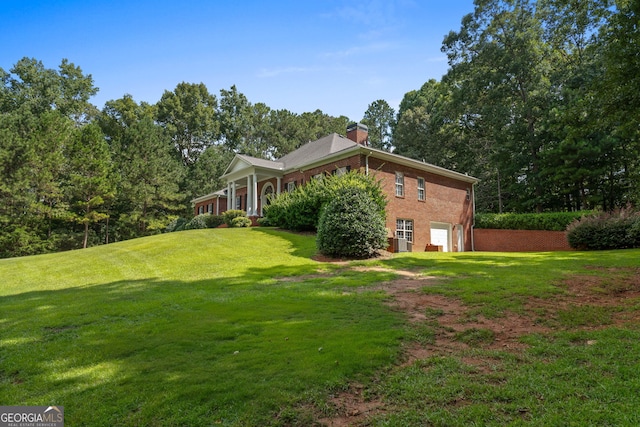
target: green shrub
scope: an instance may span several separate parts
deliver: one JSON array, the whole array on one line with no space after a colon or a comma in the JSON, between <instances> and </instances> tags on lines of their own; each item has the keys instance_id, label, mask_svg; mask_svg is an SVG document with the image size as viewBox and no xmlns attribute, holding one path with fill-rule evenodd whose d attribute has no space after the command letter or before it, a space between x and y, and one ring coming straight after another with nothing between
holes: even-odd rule
<instances>
[{"instance_id":1,"label":"green shrub","mask_svg":"<svg viewBox=\"0 0 640 427\"><path fill-rule=\"evenodd\" d=\"M518 214L514 213L496 214L488 213L475 215L475 228L492 229L540 230L555 231L563 231L567 229L568 225L584 216L593 212L579 211L581 212L567 212Z\"/></svg>"},{"instance_id":2,"label":"green shrub","mask_svg":"<svg viewBox=\"0 0 640 427\"><path fill-rule=\"evenodd\" d=\"M206 220L207 228L215 228L223 224L224 223L224 219L222 215L209 215L204 219Z\"/></svg>"},{"instance_id":3,"label":"green shrub","mask_svg":"<svg viewBox=\"0 0 640 427\"><path fill-rule=\"evenodd\" d=\"M318 225L317 245L320 252L328 256L337 257L362 258L371 257L387 246L387 231L385 227L385 215L380 211L379 206L365 189L357 187L341 188L330 201L322 207Z\"/></svg>"},{"instance_id":4,"label":"green shrub","mask_svg":"<svg viewBox=\"0 0 640 427\"><path fill-rule=\"evenodd\" d=\"M369 195L383 215L386 204L386 200L379 181L376 181L374 177L352 171L342 175L327 176L319 180L314 179L302 186L297 187L292 193L283 193L273 198L270 205L265 207L264 216L271 225L298 231L317 231L320 213L324 205L334 198L338 192L345 188L359 188Z\"/></svg>"},{"instance_id":5,"label":"green shrub","mask_svg":"<svg viewBox=\"0 0 640 427\"><path fill-rule=\"evenodd\" d=\"M180 217L173 219L167 226L165 230L166 232L170 232L181 231L183 230L188 221L187 219Z\"/></svg>"},{"instance_id":6,"label":"green shrub","mask_svg":"<svg viewBox=\"0 0 640 427\"><path fill-rule=\"evenodd\" d=\"M635 248L640 247L640 212L636 212L630 209L623 209L612 212L588 216L574 222L567 229L567 238L569 243L572 248L582 250L601 250Z\"/></svg>"},{"instance_id":7,"label":"green shrub","mask_svg":"<svg viewBox=\"0 0 640 427\"><path fill-rule=\"evenodd\" d=\"M250 227L252 224L252 220L247 217L246 217L239 216L232 219L230 227Z\"/></svg>"},{"instance_id":8,"label":"green shrub","mask_svg":"<svg viewBox=\"0 0 640 427\"><path fill-rule=\"evenodd\" d=\"M230 227L232 227L232 222L234 218L239 217L246 217L246 212L242 210L227 210L222 214L223 220L226 225Z\"/></svg>"},{"instance_id":9,"label":"green shrub","mask_svg":"<svg viewBox=\"0 0 640 427\"><path fill-rule=\"evenodd\" d=\"M267 227L274 226L269 219L265 217L262 217L257 219L257 224L260 226Z\"/></svg>"},{"instance_id":10,"label":"green shrub","mask_svg":"<svg viewBox=\"0 0 640 427\"><path fill-rule=\"evenodd\" d=\"M209 216L209 214L201 214L196 216L190 220L184 225L183 229L185 230L200 229L204 229L208 228L207 225L207 216Z\"/></svg>"}]
</instances>

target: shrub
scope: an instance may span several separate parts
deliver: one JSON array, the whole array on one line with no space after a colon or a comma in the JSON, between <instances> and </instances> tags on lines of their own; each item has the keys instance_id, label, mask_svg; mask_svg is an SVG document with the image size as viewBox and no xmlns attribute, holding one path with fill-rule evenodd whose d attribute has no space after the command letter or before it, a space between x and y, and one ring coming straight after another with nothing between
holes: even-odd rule
<instances>
[{"instance_id":1,"label":"shrub","mask_svg":"<svg viewBox=\"0 0 640 427\"><path fill-rule=\"evenodd\" d=\"M188 221L187 219L180 217L173 219L167 226L165 230L167 232L183 231L184 227Z\"/></svg>"},{"instance_id":2,"label":"shrub","mask_svg":"<svg viewBox=\"0 0 640 427\"><path fill-rule=\"evenodd\" d=\"M252 220L247 217L239 216L232 219L230 227L250 227L252 224Z\"/></svg>"},{"instance_id":3,"label":"shrub","mask_svg":"<svg viewBox=\"0 0 640 427\"><path fill-rule=\"evenodd\" d=\"M268 218L264 217L261 217L257 219L257 224L260 226L267 227L274 226Z\"/></svg>"},{"instance_id":4,"label":"shrub","mask_svg":"<svg viewBox=\"0 0 640 427\"><path fill-rule=\"evenodd\" d=\"M196 216L190 220L184 225L183 229L185 230L200 229L204 229L208 228L207 225L207 221L206 217L210 215L208 214L201 214Z\"/></svg>"},{"instance_id":5,"label":"shrub","mask_svg":"<svg viewBox=\"0 0 640 427\"><path fill-rule=\"evenodd\" d=\"M223 224L224 223L224 219L222 215L209 215L205 218L208 229L209 228L215 228Z\"/></svg>"},{"instance_id":6,"label":"shrub","mask_svg":"<svg viewBox=\"0 0 640 427\"><path fill-rule=\"evenodd\" d=\"M384 215L386 200L379 181L376 181L374 177L353 171L342 175L327 176L320 180L315 179L302 186L297 187L292 193L283 193L273 198L270 205L264 208L264 215L270 225L298 231L316 231L319 223L319 216L323 206L335 197L338 192L345 188L359 188L369 195L376 205L381 214Z\"/></svg>"},{"instance_id":7,"label":"shrub","mask_svg":"<svg viewBox=\"0 0 640 427\"><path fill-rule=\"evenodd\" d=\"M237 210L233 209L235 210L229 210L225 211L222 215L224 223L228 225L226 226L232 227L232 222L234 218L239 217L246 217L246 212L241 210Z\"/></svg>"},{"instance_id":8,"label":"shrub","mask_svg":"<svg viewBox=\"0 0 640 427\"><path fill-rule=\"evenodd\" d=\"M475 228L494 229L538 230L557 231L562 231L566 230L567 226L576 220L593 212L580 211L582 212L567 212L518 214L514 213L497 214L489 213L475 215Z\"/></svg>"},{"instance_id":9,"label":"shrub","mask_svg":"<svg viewBox=\"0 0 640 427\"><path fill-rule=\"evenodd\" d=\"M588 216L574 222L567 227L567 238L569 243L572 248L582 250L601 250L635 248L640 247L640 212L635 212L630 209L622 209L617 211Z\"/></svg>"},{"instance_id":10,"label":"shrub","mask_svg":"<svg viewBox=\"0 0 640 427\"><path fill-rule=\"evenodd\" d=\"M385 215L381 212L378 204L364 188L354 187L341 188L330 201L322 208L318 225L317 245L320 252L328 256L337 257L364 258L374 256L380 249L387 247L387 231L385 227Z\"/></svg>"}]
</instances>

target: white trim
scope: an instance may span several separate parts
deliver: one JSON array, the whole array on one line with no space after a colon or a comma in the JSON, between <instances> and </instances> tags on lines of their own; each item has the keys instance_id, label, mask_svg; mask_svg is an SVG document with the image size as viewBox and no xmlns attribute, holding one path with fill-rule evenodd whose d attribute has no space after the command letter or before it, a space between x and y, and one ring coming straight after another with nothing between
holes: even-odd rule
<instances>
[{"instance_id":1,"label":"white trim","mask_svg":"<svg viewBox=\"0 0 640 427\"><path fill-rule=\"evenodd\" d=\"M275 190L273 184L270 182L266 182L263 186L261 193L260 200L261 200L260 205L260 216L264 216L264 208L267 204L267 194L266 190L271 187L271 193L269 194L275 194Z\"/></svg>"}]
</instances>

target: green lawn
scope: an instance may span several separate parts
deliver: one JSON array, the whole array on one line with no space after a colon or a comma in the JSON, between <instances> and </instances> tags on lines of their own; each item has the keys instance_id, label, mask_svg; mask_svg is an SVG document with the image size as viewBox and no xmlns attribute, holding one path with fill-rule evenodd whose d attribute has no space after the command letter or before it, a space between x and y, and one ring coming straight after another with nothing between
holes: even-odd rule
<instances>
[{"instance_id":1,"label":"green lawn","mask_svg":"<svg viewBox=\"0 0 640 427\"><path fill-rule=\"evenodd\" d=\"M309 425L334 413L329 397L355 382L364 384L363 396L384 401L385 411L369 415L369 425L640 425L640 328L634 323L607 325L608 312L576 310L554 317L559 326L554 333L522 335L522 352L497 351L473 343L487 338L481 332L461 339L471 343L458 353L426 357L408 365L401 365L402 349L412 341L421 342L437 332L437 309L417 334L402 313L385 304L388 297L380 285L397 278L396 269L440 278L422 290L462 301L473 315L495 318L522 311L530 297L553 298L566 292L561 279L575 275L605 275L606 269L639 271L640 251L534 253L522 254L463 253L416 253L395 255L392 259L355 262L347 266L312 261L316 239L266 228L198 230L162 235L73 252L0 260L0 405L64 405L66 425L183 425ZM634 313L640 309L640 300L632 298L608 310ZM468 360L487 360L482 370ZM363 271L350 268L363 265L380 268Z\"/></svg>"},{"instance_id":2,"label":"green lawn","mask_svg":"<svg viewBox=\"0 0 640 427\"><path fill-rule=\"evenodd\" d=\"M64 405L66 425L210 425L214 424L265 425L293 415L288 415L300 400L322 399L327 390L344 387L348 381L367 376L396 359L402 328L400 316L381 305L382 292L344 294L343 289L387 279L390 273L344 276L320 275L332 269L309 258L316 251L314 238L257 229L219 229L168 234L79 251L0 261L0 402L4 405Z\"/></svg>"}]
</instances>

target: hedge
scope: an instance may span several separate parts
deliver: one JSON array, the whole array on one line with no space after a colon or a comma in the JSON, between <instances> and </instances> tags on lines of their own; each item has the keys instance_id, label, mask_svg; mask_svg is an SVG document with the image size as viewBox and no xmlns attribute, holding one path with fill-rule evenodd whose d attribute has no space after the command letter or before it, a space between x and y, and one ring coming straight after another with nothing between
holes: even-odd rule
<instances>
[{"instance_id":1,"label":"hedge","mask_svg":"<svg viewBox=\"0 0 640 427\"><path fill-rule=\"evenodd\" d=\"M567 238L569 243L574 249L585 250L604 250L617 249L640 248L640 213L629 209L623 209L614 212L604 213L588 216L576 221L569 226L567 230Z\"/></svg>"},{"instance_id":2,"label":"hedge","mask_svg":"<svg viewBox=\"0 0 640 427\"><path fill-rule=\"evenodd\" d=\"M475 215L475 228L492 229L536 230L559 231L565 231L570 224L583 217L593 213L590 211L579 211L577 212L566 212L531 214L519 214L513 213L495 214L487 213Z\"/></svg>"}]
</instances>

